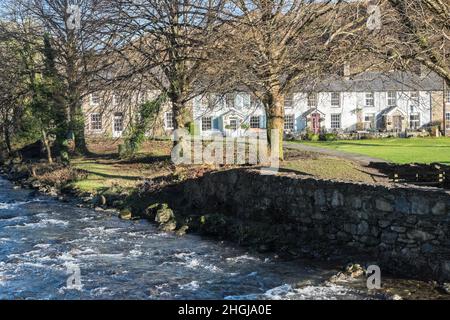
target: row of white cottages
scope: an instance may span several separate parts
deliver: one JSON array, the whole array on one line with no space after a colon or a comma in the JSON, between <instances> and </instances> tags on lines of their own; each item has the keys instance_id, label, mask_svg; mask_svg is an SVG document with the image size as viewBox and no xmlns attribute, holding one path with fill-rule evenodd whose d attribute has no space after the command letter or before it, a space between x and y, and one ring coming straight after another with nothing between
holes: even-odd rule
<instances>
[{"instance_id":1,"label":"row of white cottages","mask_svg":"<svg viewBox=\"0 0 450 320\"><path fill-rule=\"evenodd\" d=\"M445 102L447 104L445 114L447 128L450 133L450 93L443 94L443 80L434 74L422 75L397 71L384 74L378 73L364 73L352 78L335 76L315 84L305 85L286 97L285 106L285 131L292 134L310 131L315 133L324 132L388 131L420 130L434 123L443 123ZM204 136L218 135L231 136L243 136L266 129L266 118L263 106L247 92L235 92L222 95L212 94L196 97L192 104L192 115L198 132ZM121 108L114 100L107 105L101 102L98 96L93 95L84 110L88 118L86 128L89 135L110 134L114 137L122 136L133 113L136 108L130 107ZM167 105L161 116L162 131L167 134L173 130L173 115ZM156 95L151 93L137 100L142 101Z\"/></svg>"}]
</instances>

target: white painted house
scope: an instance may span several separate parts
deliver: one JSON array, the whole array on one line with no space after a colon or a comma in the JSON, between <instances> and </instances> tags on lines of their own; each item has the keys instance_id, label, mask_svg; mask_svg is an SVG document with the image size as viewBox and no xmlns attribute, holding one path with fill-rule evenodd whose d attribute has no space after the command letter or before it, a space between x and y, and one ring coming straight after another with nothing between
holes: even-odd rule
<instances>
[{"instance_id":1,"label":"white painted house","mask_svg":"<svg viewBox=\"0 0 450 320\"><path fill-rule=\"evenodd\" d=\"M447 104L445 114L447 131L450 135L450 92L443 98L443 80L433 73L423 76L413 73L396 71L388 73L365 73L352 77L329 76L326 80L299 87L285 98L285 132L291 134L299 134L308 131L317 133L322 132L403 131L407 130L416 131L436 122L442 122L444 115L443 105ZM210 94L195 98L192 103L192 115L196 126L202 136L217 135L235 137L250 135L257 132L265 131L267 118L262 104L249 93L243 90L222 95ZM156 89L132 93L116 91L108 91L91 94L83 103L84 112L86 116L86 134L92 137L99 136L122 137L132 119L137 116L139 106L142 102L156 98L160 94ZM174 130L174 124L170 104L166 103L163 107L152 132L153 136L168 135Z\"/></svg>"},{"instance_id":2,"label":"white painted house","mask_svg":"<svg viewBox=\"0 0 450 320\"><path fill-rule=\"evenodd\" d=\"M352 78L333 76L316 84L300 87L286 98L285 109L285 132L290 133L300 133L309 130L316 133L323 132L386 131L403 131L408 130L415 131L427 126L433 121L433 108L442 108L442 103L437 102L436 97L442 96L443 88L442 79L433 73L423 76L413 73L396 71L388 73L364 73ZM228 136L244 136L266 128L266 118L264 110L260 102L255 100L248 92L236 92L222 96L211 94L195 99L193 105L193 118L203 136L208 136L216 134ZM446 98L450 105L450 96Z\"/></svg>"}]
</instances>

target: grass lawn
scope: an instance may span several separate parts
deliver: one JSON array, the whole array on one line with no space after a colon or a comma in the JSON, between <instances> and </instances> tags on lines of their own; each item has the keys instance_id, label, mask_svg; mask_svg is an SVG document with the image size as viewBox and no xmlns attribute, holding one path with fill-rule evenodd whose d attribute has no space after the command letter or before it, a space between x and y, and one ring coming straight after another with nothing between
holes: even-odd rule
<instances>
[{"instance_id":1,"label":"grass lawn","mask_svg":"<svg viewBox=\"0 0 450 320\"><path fill-rule=\"evenodd\" d=\"M400 164L411 163L439 163L450 164L450 138L411 138L407 139L384 139L362 140L351 140L327 142L298 142L308 145L327 148L347 152L362 154L372 157L384 159L391 162Z\"/></svg>"}]
</instances>

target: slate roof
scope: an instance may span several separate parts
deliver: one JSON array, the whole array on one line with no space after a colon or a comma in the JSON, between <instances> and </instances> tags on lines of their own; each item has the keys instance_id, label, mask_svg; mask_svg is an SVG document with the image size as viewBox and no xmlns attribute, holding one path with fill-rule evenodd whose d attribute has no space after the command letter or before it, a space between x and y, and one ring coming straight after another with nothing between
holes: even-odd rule
<instances>
[{"instance_id":1,"label":"slate roof","mask_svg":"<svg viewBox=\"0 0 450 320\"><path fill-rule=\"evenodd\" d=\"M405 115L405 112L396 106L392 106L385 109L381 112L382 117L383 116L388 116L392 114L396 111L401 113L401 114Z\"/></svg>"},{"instance_id":2,"label":"slate roof","mask_svg":"<svg viewBox=\"0 0 450 320\"><path fill-rule=\"evenodd\" d=\"M355 92L380 91L443 91L443 79L431 71L423 77L418 74L413 72L399 71L393 71L384 73L376 72L366 72L347 78L347 79L342 76L330 75L325 79L311 82L303 85L298 85L296 88L297 91L310 92Z\"/></svg>"}]
</instances>

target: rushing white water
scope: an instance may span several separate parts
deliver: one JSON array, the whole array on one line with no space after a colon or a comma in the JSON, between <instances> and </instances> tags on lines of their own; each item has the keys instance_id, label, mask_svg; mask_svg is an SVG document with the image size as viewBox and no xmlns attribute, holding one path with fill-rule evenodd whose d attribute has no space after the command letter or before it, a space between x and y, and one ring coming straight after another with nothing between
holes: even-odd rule
<instances>
[{"instance_id":1,"label":"rushing white water","mask_svg":"<svg viewBox=\"0 0 450 320\"><path fill-rule=\"evenodd\" d=\"M321 283L334 271L321 269L306 263L280 261L272 255L262 256L250 254L241 249L195 236L178 237L157 231L154 226L145 221L133 222L122 221L114 215L101 213L57 202L43 197L37 200L30 191L14 190L8 181L0 179L0 299L231 299L359 299L367 296L348 288L331 285L310 286L295 290L291 284L299 281L310 280L314 283ZM68 285L67 279L77 273L73 270L79 270L79 285Z\"/></svg>"}]
</instances>

